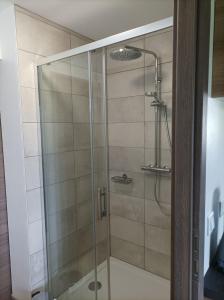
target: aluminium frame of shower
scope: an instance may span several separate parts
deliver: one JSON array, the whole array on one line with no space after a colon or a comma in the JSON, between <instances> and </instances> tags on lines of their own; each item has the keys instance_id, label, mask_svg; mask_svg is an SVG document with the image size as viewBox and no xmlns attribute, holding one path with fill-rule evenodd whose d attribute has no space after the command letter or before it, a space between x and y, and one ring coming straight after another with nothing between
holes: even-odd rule
<instances>
[{"instance_id":1,"label":"aluminium frame of shower","mask_svg":"<svg viewBox=\"0 0 224 300\"><path fill-rule=\"evenodd\" d=\"M92 116L91 105L93 101L92 90L92 68L91 53L98 49L102 49L103 73L103 102L105 106L107 98L106 87L106 48L115 44L139 37L162 30L167 29L173 26L173 17L169 17L140 27L117 34L76 48L72 49L47 57L40 59L37 65L37 69L44 65L53 63L57 61L81 54L87 53L88 55L89 85L90 90L89 93L89 101L90 105L89 109L90 119L90 128L92 123ZM111 299L110 284L109 251L107 254L108 276L108 280L109 300ZM108 194L109 183L108 181L109 175L107 179L106 193ZM91 167L93 167L92 160L93 162L93 153L91 149ZM93 138L93 132L90 131L91 141ZM107 157L106 167L108 172L108 159ZM95 261L95 274L97 271L97 266ZM95 279L95 284L97 284L96 280L97 274L96 273ZM97 290L96 292L96 300L97 298ZM45 226L46 219L43 225ZM48 259L48 253L47 255L47 261ZM108 204L107 202L107 207L109 207ZM48 282L49 284L49 277ZM108 151L108 149L105 150ZM109 235L109 229L108 232Z\"/></svg>"},{"instance_id":2,"label":"aluminium frame of shower","mask_svg":"<svg viewBox=\"0 0 224 300\"><path fill-rule=\"evenodd\" d=\"M135 38L151 33L161 30L166 29L173 26L173 17L170 17L163 19L140 27L107 37L98 41L97 41L75 48L44 58L40 58L39 62L36 67L43 65L54 62L58 60L64 59L79 54L99 49L105 47L134 38Z\"/></svg>"}]
</instances>

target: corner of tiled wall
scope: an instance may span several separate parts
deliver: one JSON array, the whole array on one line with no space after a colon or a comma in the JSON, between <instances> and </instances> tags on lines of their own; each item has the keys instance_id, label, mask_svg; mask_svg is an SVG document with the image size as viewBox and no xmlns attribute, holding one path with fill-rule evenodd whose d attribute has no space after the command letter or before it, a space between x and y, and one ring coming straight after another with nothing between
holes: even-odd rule
<instances>
[{"instance_id":1,"label":"corner of tiled wall","mask_svg":"<svg viewBox=\"0 0 224 300\"><path fill-rule=\"evenodd\" d=\"M35 74L35 67L39 58L50 55L82 45L89 42L90 40L74 33L28 12L20 8L16 7L16 21L17 41L19 61L19 73L21 100L21 112L23 124L24 155L25 163L24 167L26 176L26 198L28 214L28 230L30 261L30 290L42 288L45 283L46 276L44 252L43 227L43 217L41 200L42 198L42 175L40 143L40 128L38 96Z\"/></svg>"}]
</instances>

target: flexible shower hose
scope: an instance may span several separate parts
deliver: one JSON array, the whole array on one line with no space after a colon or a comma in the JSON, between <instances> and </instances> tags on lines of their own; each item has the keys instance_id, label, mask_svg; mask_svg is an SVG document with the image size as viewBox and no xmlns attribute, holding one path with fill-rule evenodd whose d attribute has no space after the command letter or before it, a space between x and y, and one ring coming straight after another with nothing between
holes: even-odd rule
<instances>
[{"instance_id":1,"label":"flexible shower hose","mask_svg":"<svg viewBox=\"0 0 224 300\"><path fill-rule=\"evenodd\" d=\"M160 209L161 212L166 216L170 216L170 213L166 213L163 208L159 201L158 192L158 182L159 182L158 178L158 174L156 174L154 180L154 198L157 204ZM166 130L168 142L170 146L170 153L172 150L172 144L170 132L168 122L167 106L165 104L163 107L164 111L163 109L164 114Z\"/></svg>"}]
</instances>

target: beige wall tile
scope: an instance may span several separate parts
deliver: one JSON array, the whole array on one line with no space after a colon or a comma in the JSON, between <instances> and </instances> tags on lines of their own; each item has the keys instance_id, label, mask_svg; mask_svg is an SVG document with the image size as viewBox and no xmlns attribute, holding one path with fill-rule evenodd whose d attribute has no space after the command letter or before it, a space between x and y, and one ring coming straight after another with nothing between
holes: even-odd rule
<instances>
[{"instance_id":1,"label":"beige wall tile","mask_svg":"<svg viewBox=\"0 0 224 300\"><path fill-rule=\"evenodd\" d=\"M75 180L70 180L46 186L45 187L45 200L48 213L51 214L55 213L59 211L75 205L77 203L76 202L76 201Z\"/></svg>"},{"instance_id":2,"label":"beige wall tile","mask_svg":"<svg viewBox=\"0 0 224 300\"><path fill-rule=\"evenodd\" d=\"M93 119L94 123L103 123L107 122L105 120L105 113L104 109L105 107L103 103L103 99L99 98L94 98L93 101Z\"/></svg>"},{"instance_id":3,"label":"beige wall tile","mask_svg":"<svg viewBox=\"0 0 224 300\"><path fill-rule=\"evenodd\" d=\"M170 255L171 249L171 234L170 230L164 229L159 228L154 226L148 225L146 223L145 228L145 244L146 248L150 249L163 254Z\"/></svg>"},{"instance_id":4,"label":"beige wall tile","mask_svg":"<svg viewBox=\"0 0 224 300\"><path fill-rule=\"evenodd\" d=\"M77 202L79 203L87 201L91 201L91 176L89 175L85 176L83 176L75 179L76 185L76 194Z\"/></svg>"},{"instance_id":5,"label":"beige wall tile","mask_svg":"<svg viewBox=\"0 0 224 300\"><path fill-rule=\"evenodd\" d=\"M170 229L171 227L171 209L170 205L165 204L161 204L161 209L155 201L147 200L145 200L145 223L148 224L162 228L166 229Z\"/></svg>"},{"instance_id":6,"label":"beige wall tile","mask_svg":"<svg viewBox=\"0 0 224 300\"><path fill-rule=\"evenodd\" d=\"M39 122L39 109L36 96L36 90L32 88L27 88L21 87L20 91L21 91L22 112L22 116L23 122Z\"/></svg>"},{"instance_id":7,"label":"beige wall tile","mask_svg":"<svg viewBox=\"0 0 224 300\"><path fill-rule=\"evenodd\" d=\"M92 223L93 223L93 209L92 202L88 201L89 202L82 202L77 205L77 228L80 229L87 226L88 225Z\"/></svg>"},{"instance_id":8,"label":"beige wall tile","mask_svg":"<svg viewBox=\"0 0 224 300\"><path fill-rule=\"evenodd\" d=\"M84 96L74 95L72 96L73 102L73 121L76 123L89 123L89 101L88 97Z\"/></svg>"},{"instance_id":9,"label":"beige wall tile","mask_svg":"<svg viewBox=\"0 0 224 300\"><path fill-rule=\"evenodd\" d=\"M144 95L145 92L144 87L144 68L140 68L135 70L127 71L108 75L108 98L116 98L127 97L131 96Z\"/></svg>"},{"instance_id":10,"label":"beige wall tile","mask_svg":"<svg viewBox=\"0 0 224 300\"><path fill-rule=\"evenodd\" d=\"M145 122L145 148L154 148L155 146L155 122Z\"/></svg>"},{"instance_id":11,"label":"beige wall tile","mask_svg":"<svg viewBox=\"0 0 224 300\"><path fill-rule=\"evenodd\" d=\"M144 268L144 248L142 247L117 238L117 237L112 236L111 239L111 256L112 256L119 259L136 266L141 267L139 268Z\"/></svg>"},{"instance_id":12,"label":"beige wall tile","mask_svg":"<svg viewBox=\"0 0 224 300\"><path fill-rule=\"evenodd\" d=\"M71 123L44 123L46 124L42 124L43 144L44 153L56 153L61 152L72 151L74 148L73 135L73 124Z\"/></svg>"},{"instance_id":13,"label":"beige wall tile","mask_svg":"<svg viewBox=\"0 0 224 300\"><path fill-rule=\"evenodd\" d=\"M106 261L107 257L108 249L107 242L106 240L102 242L98 244L97 243L96 251L96 255L97 265L101 264L102 262Z\"/></svg>"},{"instance_id":14,"label":"beige wall tile","mask_svg":"<svg viewBox=\"0 0 224 300\"><path fill-rule=\"evenodd\" d=\"M96 147L94 150L94 162L95 180L96 184L100 185L104 184L103 185L107 184L105 183L106 175L106 153L105 148L101 147Z\"/></svg>"},{"instance_id":15,"label":"beige wall tile","mask_svg":"<svg viewBox=\"0 0 224 300\"><path fill-rule=\"evenodd\" d=\"M90 126L87 122L87 124L83 124L77 123L78 124L74 124L74 146L76 150L87 149L91 148L90 147Z\"/></svg>"},{"instance_id":16,"label":"beige wall tile","mask_svg":"<svg viewBox=\"0 0 224 300\"><path fill-rule=\"evenodd\" d=\"M77 77L81 79L86 78L88 81L88 53L86 52L80 54L71 56L71 66L73 69L75 77ZM96 79L95 75L93 78L93 81L97 80ZM77 76L79 73L81 77ZM97 55L96 53L95 55ZM83 76L84 74L84 78ZM93 70L94 72L94 69Z\"/></svg>"},{"instance_id":17,"label":"beige wall tile","mask_svg":"<svg viewBox=\"0 0 224 300\"><path fill-rule=\"evenodd\" d=\"M76 234L76 245L79 257L86 252L92 249L93 249L94 245L93 234L93 229L92 225L88 225L90 226L87 226L78 230L75 234Z\"/></svg>"},{"instance_id":18,"label":"beige wall tile","mask_svg":"<svg viewBox=\"0 0 224 300\"><path fill-rule=\"evenodd\" d=\"M16 11L16 24L17 34L18 48L32 52L38 54L46 56L61 52L70 49L70 34L44 22L20 12Z\"/></svg>"},{"instance_id":19,"label":"beige wall tile","mask_svg":"<svg viewBox=\"0 0 224 300\"><path fill-rule=\"evenodd\" d=\"M53 274L56 272L60 272L61 269L65 267L69 264L71 265L71 261L73 260L73 262L75 261L77 256L77 252L75 248L76 237L75 233L71 233L73 234L70 234L66 237L51 244L50 243L49 250L51 255L49 257L50 269L50 273Z\"/></svg>"},{"instance_id":20,"label":"beige wall tile","mask_svg":"<svg viewBox=\"0 0 224 300\"><path fill-rule=\"evenodd\" d=\"M54 91L71 94L72 88L71 68L70 59L64 59L50 64L42 66L39 70L39 79L40 85L42 90L53 91Z\"/></svg>"},{"instance_id":21,"label":"beige wall tile","mask_svg":"<svg viewBox=\"0 0 224 300\"><path fill-rule=\"evenodd\" d=\"M144 49L144 43L145 45L144 39L140 39L140 40L132 42L127 41L125 44L123 43L116 44L115 47L109 47L107 53L108 51L107 60L107 72L110 73L114 73L122 71L135 69L138 68L144 67L144 54L139 58L134 60L128 61L117 61L113 59L112 59L110 55L112 51L122 48L126 45L127 45Z\"/></svg>"},{"instance_id":22,"label":"beige wall tile","mask_svg":"<svg viewBox=\"0 0 224 300\"><path fill-rule=\"evenodd\" d=\"M171 261L171 257L167 255L154 251L147 249L146 250L145 256L146 270L150 272L158 275L167 279L170 279L170 275L171 271L170 269Z\"/></svg>"},{"instance_id":23,"label":"beige wall tile","mask_svg":"<svg viewBox=\"0 0 224 300\"><path fill-rule=\"evenodd\" d=\"M111 235L123 240L128 241L140 246L144 246L144 224L136 222L120 217L112 215L110 221L111 219Z\"/></svg>"},{"instance_id":24,"label":"beige wall tile","mask_svg":"<svg viewBox=\"0 0 224 300\"><path fill-rule=\"evenodd\" d=\"M68 236L68 235L76 230L76 225L75 208L73 207L69 207L71 208L65 209L54 214L48 216L48 225L49 239L50 243L53 243L59 240L64 237Z\"/></svg>"},{"instance_id":25,"label":"beige wall tile","mask_svg":"<svg viewBox=\"0 0 224 300\"><path fill-rule=\"evenodd\" d=\"M78 177L90 174L91 171L90 150L81 150L79 151L75 151L75 173L76 177Z\"/></svg>"},{"instance_id":26,"label":"beige wall tile","mask_svg":"<svg viewBox=\"0 0 224 300\"><path fill-rule=\"evenodd\" d=\"M80 275L78 269L78 265L75 260L73 263L70 263L65 266L52 275L52 293L57 297L58 297L68 289L75 283L80 279Z\"/></svg>"},{"instance_id":27,"label":"beige wall tile","mask_svg":"<svg viewBox=\"0 0 224 300\"><path fill-rule=\"evenodd\" d=\"M47 91L41 90L40 92L40 96L41 116L42 122L72 122L73 120L73 105L71 93L63 93L51 91Z\"/></svg>"},{"instance_id":28,"label":"beige wall tile","mask_svg":"<svg viewBox=\"0 0 224 300\"><path fill-rule=\"evenodd\" d=\"M119 216L125 218L138 222L144 222L144 199L123 195L115 193L110 193L110 213L113 215Z\"/></svg>"},{"instance_id":29,"label":"beige wall tile","mask_svg":"<svg viewBox=\"0 0 224 300\"><path fill-rule=\"evenodd\" d=\"M109 123L115 123L136 122L144 122L144 96L136 96L132 97L109 100L108 103L108 119Z\"/></svg>"},{"instance_id":30,"label":"beige wall tile","mask_svg":"<svg viewBox=\"0 0 224 300\"><path fill-rule=\"evenodd\" d=\"M164 63L160 65L161 71L161 79L162 77L161 85L161 89L162 93L171 92L172 92L172 63ZM153 67L150 67L146 68L146 74L145 81L146 91L150 93L155 91L155 85L154 87L155 81L155 68Z\"/></svg>"},{"instance_id":31,"label":"beige wall tile","mask_svg":"<svg viewBox=\"0 0 224 300\"><path fill-rule=\"evenodd\" d=\"M104 218L101 220L97 220L96 223L96 243L98 244L102 242L107 240L107 220L108 219Z\"/></svg>"},{"instance_id":32,"label":"beige wall tile","mask_svg":"<svg viewBox=\"0 0 224 300\"><path fill-rule=\"evenodd\" d=\"M24 147L24 155L25 157L32 156L36 156L40 154L40 131L39 124L37 123L24 123L23 126Z\"/></svg>"},{"instance_id":33,"label":"beige wall tile","mask_svg":"<svg viewBox=\"0 0 224 300\"><path fill-rule=\"evenodd\" d=\"M155 162L155 149L153 148L145 148L145 165L151 165L152 163L152 166Z\"/></svg>"},{"instance_id":34,"label":"beige wall tile","mask_svg":"<svg viewBox=\"0 0 224 300\"><path fill-rule=\"evenodd\" d=\"M83 39L73 34L70 35L71 41L71 49L82 46L83 45L91 42L91 40L89 39Z\"/></svg>"},{"instance_id":35,"label":"beige wall tile","mask_svg":"<svg viewBox=\"0 0 224 300\"><path fill-rule=\"evenodd\" d=\"M75 169L74 164L74 152L63 152L65 153L49 154L45 155L44 160L45 162L44 167L45 165L44 171L45 169L45 179L47 184L51 184L71 179L74 179L75 174L74 169Z\"/></svg>"},{"instance_id":36,"label":"beige wall tile","mask_svg":"<svg viewBox=\"0 0 224 300\"><path fill-rule=\"evenodd\" d=\"M160 62L164 63L165 62L169 62L173 60L173 32L172 30L165 33L155 35L148 37L146 37L145 42L145 48L146 50L150 50L155 52L159 58ZM145 55L145 61L146 65L151 65L155 63L154 58L150 55Z\"/></svg>"},{"instance_id":37,"label":"beige wall tile","mask_svg":"<svg viewBox=\"0 0 224 300\"><path fill-rule=\"evenodd\" d=\"M93 143L94 147L103 147L105 146L107 142L106 135L106 124L94 124L93 127Z\"/></svg>"},{"instance_id":38,"label":"beige wall tile","mask_svg":"<svg viewBox=\"0 0 224 300\"><path fill-rule=\"evenodd\" d=\"M143 198L144 198L144 173L136 172L126 172L127 175L129 177L133 179L133 182L129 184L122 184L116 183L111 181L111 177L114 176L122 176L125 172L125 171L117 171L111 170L110 173L110 191L121 194L125 195L129 195L134 197Z\"/></svg>"},{"instance_id":39,"label":"beige wall tile","mask_svg":"<svg viewBox=\"0 0 224 300\"><path fill-rule=\"evenodd\" d=\"M109 124L109 146L131 147L144 147L144 123L116 123L112 124Z\"/></svg>"},{"instance_id":40,"label":"beige wall tile","mask_svg":"<svg viewBox=\"0 0 224 300\"><path fill-rule=\"evenodd\" d=\"M87 252L78 259L78 269L81 275L83 276L85 275L94 269L94 254L93 250L91 250ZM92 280L94 280L94 276L93 275Z\"/></svg>"},{"instance_id":41,"label":"beige wall tile","mask_svg":"<svg viewBox=\"0 0 224 300\"><path fill-rule=\"evenodd\" d=\"M129 171L136 172L140 171L141 166L144 165L144 148L137 148L117 147L110 147L109 152L109 164L111 169L116 170L124 170Z\"/></svg>"},{"instance_id":42,"label":"beige wall tile","mask_svg":"<svg viewBox=\"0 0 224 300\"><path fill-rule=\"evenodd\" d=\"M85 96L88 97L89 93L89 85L88 70L87 66L86 68L81 66L77 65L79 63L82 64L82 61L78 62L78 63L74 64L74 58L73 58L71 67L72 77L72 94ZM84 65L86 62L87 56L85 56L84 59ZM77 59L79 59L79 56L77 56Z\"/></svg>"}]
</instances>

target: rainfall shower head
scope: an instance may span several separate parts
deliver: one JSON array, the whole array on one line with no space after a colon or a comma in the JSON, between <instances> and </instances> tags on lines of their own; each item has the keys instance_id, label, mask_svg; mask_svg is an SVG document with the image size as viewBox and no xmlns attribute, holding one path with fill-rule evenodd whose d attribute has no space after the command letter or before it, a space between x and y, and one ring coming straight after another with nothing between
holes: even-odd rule
<instances>
[{"instance_id":1,"label":"rainfall shower head","mask_svg":"<svg viewBox=\"0 0 224 300\"><path fill-rule=\"evenodd\" d=\"M133 48L126 46L124 48L120 48L115 50L110 53L110 57L115 60L123 61L127 61L137 59L142 56L142 52L137 48Z\"/></svg>"}]
</instances>

